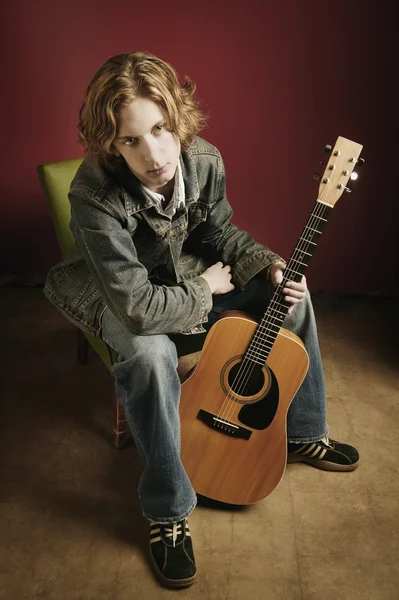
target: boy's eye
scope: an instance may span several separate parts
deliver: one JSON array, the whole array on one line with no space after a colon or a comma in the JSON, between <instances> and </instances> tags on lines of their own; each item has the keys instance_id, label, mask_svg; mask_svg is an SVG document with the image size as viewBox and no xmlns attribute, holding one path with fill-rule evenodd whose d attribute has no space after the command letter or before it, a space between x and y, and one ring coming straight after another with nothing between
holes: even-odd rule
<instances>
[{"instance_id":1,"label":"boy's eye","mask_svg":"<svg viewBox=\"0 0 399 600\"><path fill-rule=\"evenodd\" d=\"M160 124L156 126L155 131L159 133L160 132L164 129L165 125L164 124Z\"/></svg>"},{"instance_id":2,"label":"boy's eye","mask_svg":"<svg viewBox=\"0 0 399 600\"><path fill-rule=\"evenodd\" d=\"M130 146L135 144L137 143L137 139L135 138L129 138L124 141L124 145Z\"/></svg>"}]
</instances>

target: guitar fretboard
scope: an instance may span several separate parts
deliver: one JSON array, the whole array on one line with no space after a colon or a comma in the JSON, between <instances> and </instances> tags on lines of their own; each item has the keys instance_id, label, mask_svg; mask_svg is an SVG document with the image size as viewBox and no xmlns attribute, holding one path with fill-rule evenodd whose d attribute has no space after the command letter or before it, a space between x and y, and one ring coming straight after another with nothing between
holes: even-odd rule
<instances>
[{"instance_id":1,"label":"guitar fretboard","mask_svg":"<svg viewBox=\"0 0 399 600\"><path fill-rule=\"evenodd\" d=\"M288 310L290 305L285 302L282 290L288 281L300 282L308 266L324 227L333 207L317 201L283 273L283 281L276 289L244 357L243 364L247 361L261 365L265 364Z\"/></svg>"}]
</instances>

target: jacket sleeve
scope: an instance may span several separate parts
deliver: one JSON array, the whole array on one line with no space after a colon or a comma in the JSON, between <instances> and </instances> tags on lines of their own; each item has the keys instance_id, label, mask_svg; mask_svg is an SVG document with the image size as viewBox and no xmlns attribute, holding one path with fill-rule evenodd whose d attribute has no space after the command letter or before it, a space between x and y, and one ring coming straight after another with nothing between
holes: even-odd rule
<instances>
[{"instance_id":1,"label":"jacket sleeve","mask_svg":"<svg viewBox=\"0 0 399 600\"><path fill-rule=\"evenodd\" d=\"M85 259L92 275L107 305L117 317L131 331L139 335L148 335L166 333L176 333L191 329L202 323L207 321L207 316L212 306L212 296L208 283L201 277L172 286L155 285L149 280L147 269L139 260L131 234L113 214L94 198L89 198L70 192L70 198L72 213L71 228L77 244Z\"/></svg>"},{"instance_id":2,"label":"jacket sleeve","mask_svg":"<svg viewBox=\"0 0 399 600\"><path fill-rule=\"evenodd\" d=\"M243 230L239 229L229 221L233 215L233 211L227 199L226 192L225 172L222 159L220 156L218 167L218 180L216 188L215 201L210 209L206 221L194 230L194 239L189 241L191 246L201 247L204 253L212 256L214 260L219 260L232 266L232 280L241 288L245 287L249 280L263 270L267 275L270 266L277 261L286 262L281 257L273 252L267 247L256 242L250 234Z\"/></svg>"}]
</instances>

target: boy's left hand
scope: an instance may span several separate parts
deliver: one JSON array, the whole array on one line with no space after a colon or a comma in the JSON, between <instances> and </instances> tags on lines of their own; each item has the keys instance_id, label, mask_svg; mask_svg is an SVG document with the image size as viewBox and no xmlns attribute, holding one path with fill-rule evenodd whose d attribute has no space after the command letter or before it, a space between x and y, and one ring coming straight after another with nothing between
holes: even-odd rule
<instances>
[{"instance_id":1,"label":"boy's left hand","mask_svg":"<svg viewBox=\"0 0 399 600\"><path fill-rule=\"evenodd\" d=\"M293 281L287 282L285 287L281 290L285 297L285 301L291 305L287 313L291 314L296 304L302 302L305 297L307 289L306 280L305 276L302 276L301 282L297 283ZM285 264L281 262L275 262L270 269L270 278L274 286L276 287L283 281L283 271L285 267Z\"/></svg>"}]
</instances>

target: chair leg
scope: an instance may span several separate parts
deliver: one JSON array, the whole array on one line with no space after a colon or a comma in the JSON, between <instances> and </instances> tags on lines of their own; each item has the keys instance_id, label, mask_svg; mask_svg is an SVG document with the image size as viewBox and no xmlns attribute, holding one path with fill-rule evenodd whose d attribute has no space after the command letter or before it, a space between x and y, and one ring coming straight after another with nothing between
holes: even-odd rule
<instances>
[{"instance_id":1,"label":"chair leg","mask_svg":"<svg viewBox=\"0 0 399 600\"><path fill-rule=\"evenodd\" d=\"M115 415L114 438L114 445L117 449L121 449L129 445L132 441L132 435L128 424L125 415L123 407L119 401L114 390L113 395L113 401L115 409Z\"/></svg>"},{"instance_id":2,"label":"chair leg","mask_svg":"<svg viewBox=\"0 0 399 600\"><path fill-rule=\"evenodd\" d=\"M128 424L126 420L123 406L120 403L114 389L113 394L113 401L115 413L114 414L114 446L118 449L124 448L132 442L133 438ZM77 360L80 365L86 365L88 361L89 342L80 329L77 329ZM110 355L111 364L115 361L112 356L112 349L108 348Z\"/></svg>"},{"instance_id":3,"label":"chair leg","mask_svg":"<svg viewBox=\"0 0 399 600\"><path fill-rule=\"evenodd\" d=\"M79 364L84 365L88 364L88 357L89 343L81 330L77 328L77 359Z\"/></svg>"}]
</instances>

